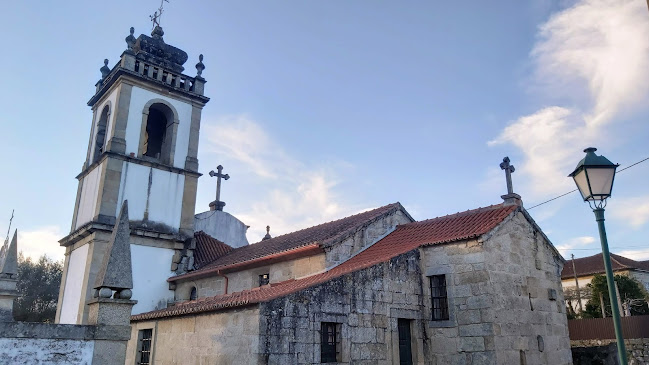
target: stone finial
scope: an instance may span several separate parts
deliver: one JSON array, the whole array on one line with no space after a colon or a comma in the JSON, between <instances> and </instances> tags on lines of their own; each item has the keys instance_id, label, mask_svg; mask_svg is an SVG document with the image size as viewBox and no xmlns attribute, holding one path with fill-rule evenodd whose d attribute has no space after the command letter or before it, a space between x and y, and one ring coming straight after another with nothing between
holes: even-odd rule
<instances>
[{"instance_id":1,"label":"stone finial","mask_svg":"<svg viewBox=\"0 0 649 365\"><path fill-rule=\"evenodd\" d=\"M134 36L134 27L130 27L130 35L125 38L125 40L127 44L127 50L129 51L133 51L133 48L136 42L136 38Z\"/></svg>"},{"instance_id":2,"label":"stone finial","mask_svg":"<svg viewBox=\"0 0 649 365\"><path fill-rule=\"evenodd\" d=\"M202 73L205 68L205 66L202 61L203 61L203 54L200 54L199 57L199 61L195 66L197 70L197 77L202 77Z\"/></svg>"},{"instance_id":3,"label":"stone finial","mask_svg":"<svg viewBox=\"0 0 649 365\"><path fill-rule=\"evenodd\" d=\"M123 299L130 299L132 294L131 289L133 288L130 243L130 233L128 213L128 202L125 200L122 206L104 257L102 265L96 279L94 289L97 290L96 296L103 298L110 298L114 289L116 298Z\"/></svg>"},{"instance_id":4,"label":"stone finial","mask_svg":"<svg viewBox=\"0 0 649 365\"><path fill-rule=\"evenodd\" d=\"M164 41L163 39L164 33L163 28L158 25L156 25L154 29L152 31L151 35L153 39Z\"/></svg>"},{"instance_id":5,"label":"stone finial","mask_svg":"<svg viewBox=\"0 0 649 365\"><path fill-rule=\"evenodd\" d=\"M267 225L266 229L267 233L266 234L262 239L262 241L265 240L271 239L272 237L269 232L270 232L270 226Z\"/></svg>"},{"instance_id":6,"label":"stone finial","mask_svg":"<svg viewBox=\"0 0 649 365\"><path fill-rule=\"evenodd\" d=\"M104 65L100 70L102 76L102 80L105 79L110 72L110 67L109 69L108 64L109 60L107 59L104 60Z\"/></svg>"},{"instance_id":7,"label":"stone finial","mask_svg":"<svg viewBox=\"0 0 649 365\"><path fill-rule=\"evenodd\" d=\"M3 245L0 251L0 278L14 278L17 274L17 231L16 229L11 241Z\"/></svg>"}]
</instances>

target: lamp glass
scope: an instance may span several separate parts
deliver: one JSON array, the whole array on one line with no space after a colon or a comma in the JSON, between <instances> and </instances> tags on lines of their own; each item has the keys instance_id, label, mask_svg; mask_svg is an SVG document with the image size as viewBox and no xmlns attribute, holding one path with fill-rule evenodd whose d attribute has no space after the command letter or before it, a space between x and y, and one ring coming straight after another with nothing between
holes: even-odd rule
<instances>
[{"instance_id":1,"label":"lamp glass","mask_svg":"<svg viewBox=\"0 0 649 365\"><path fill-rule=\"evenodd\" d=\"M586 200L602 200L608 198L611 194L613 181L615 173L615 168L607 168L585 167L590 188L590 197Z\"/></svg>"},{"instance_id":2,"label":"lamp glass","mask_svg":"<svg viewBox=\"0 0 649 365\"><path fill-rule=\"evenodd\" d=\"M589 187L585 169L581 169L576 175L573 175L573 178L583 199L586 200L591 196L590 189Z\"/></svg>"}]
</instances>

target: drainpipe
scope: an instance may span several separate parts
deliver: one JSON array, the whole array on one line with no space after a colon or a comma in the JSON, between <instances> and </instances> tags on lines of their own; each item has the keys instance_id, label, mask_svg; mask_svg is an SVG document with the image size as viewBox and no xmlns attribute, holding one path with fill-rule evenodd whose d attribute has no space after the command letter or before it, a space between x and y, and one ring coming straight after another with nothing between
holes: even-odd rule
<instances>
[{"instance_id":1,"label":"drainpipe","mask_svg":"<svg viewBox=\"0 0 649 365\"><path fill-rule=\"evenodd\" d=\"M228 276L225 275L221 273L220 269L219 271L216 272L217 275L223 277L225 280L224 291L223 295L228 294L228 288L229 280Z\"/></svg>"}]
</instances>

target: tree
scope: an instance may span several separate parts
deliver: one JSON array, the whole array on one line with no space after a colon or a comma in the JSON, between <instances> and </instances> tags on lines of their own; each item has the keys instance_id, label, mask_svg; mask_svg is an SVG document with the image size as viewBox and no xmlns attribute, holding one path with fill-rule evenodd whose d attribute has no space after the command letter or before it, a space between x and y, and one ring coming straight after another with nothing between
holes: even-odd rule
<instances>
[{"instance_id":1,"label":"tree","mask_svg":"<svg viewBox=\"0 0 649 365\"><path fill-rule=\"evenodd\" d=\"M649 299L649 295L638 282L634 279L624 275L615 275L614 279L619 289L620 299L624 307L628 308L626 312L635 315L649 314L649 308L646 301ZM595 275L592 280L587 286L591 289L592 294L586 305L582 318L601 318L600 293L603 297L603 300L607 317L612 315L606 277L602 275Z\"/></svg>"},{"instance_id":2,"label":"tree","mask_svg":"<svg viewBox=\"0 0 649 365\"><path fill-rule=\"evenodd\" d=\"M56 262L44 255L40 257L36 263L29 257L25 258L21 251L18 258L18 278L17 289L20 296L15 300L14 307L14 317L16 321L37 322L53 322L55 317L59 290L62 272L62 262Z\"/></svg>"}]
</instances>

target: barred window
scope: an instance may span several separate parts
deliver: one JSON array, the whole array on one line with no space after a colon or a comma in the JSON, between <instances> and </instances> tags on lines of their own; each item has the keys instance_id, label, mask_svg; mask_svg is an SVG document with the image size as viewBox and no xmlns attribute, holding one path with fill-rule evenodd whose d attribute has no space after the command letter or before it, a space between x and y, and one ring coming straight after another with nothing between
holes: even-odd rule
<instances>
[{"instance_id":1,"label":"barred window","mask_svg":"<svg viewBox=\"0 0 649 365\"><path fill-rule=\"evenodd\" d=\"M320 362L325 363L338 362L339 358L340 350L340 341L338 327L338 323L326 322L321 322L321 358Z\"/></svg>"},{"instance_id":2,"label":"barred window","mask_svg":"<svg viewBox=\"0 0 649 365\"><path fill-rule=\"evenodd\" d=\"M445 275L435 275L430 277L431 297L432 303L431 307L432 309L432 320L449 320L448 302L446 284L446 280Z\"/></svg>"},{"instance_id":3,"label":"barred window","mask_svg":"<svg viewBox=\"0 0 649 365\"><path fill-rule=\"evenodd\" d=\"M150 365L151 363L152 333L152 329L144 329L139 331L138 336L138 358L136 364L141 365Z\"/></svg>"}]
</instances>

